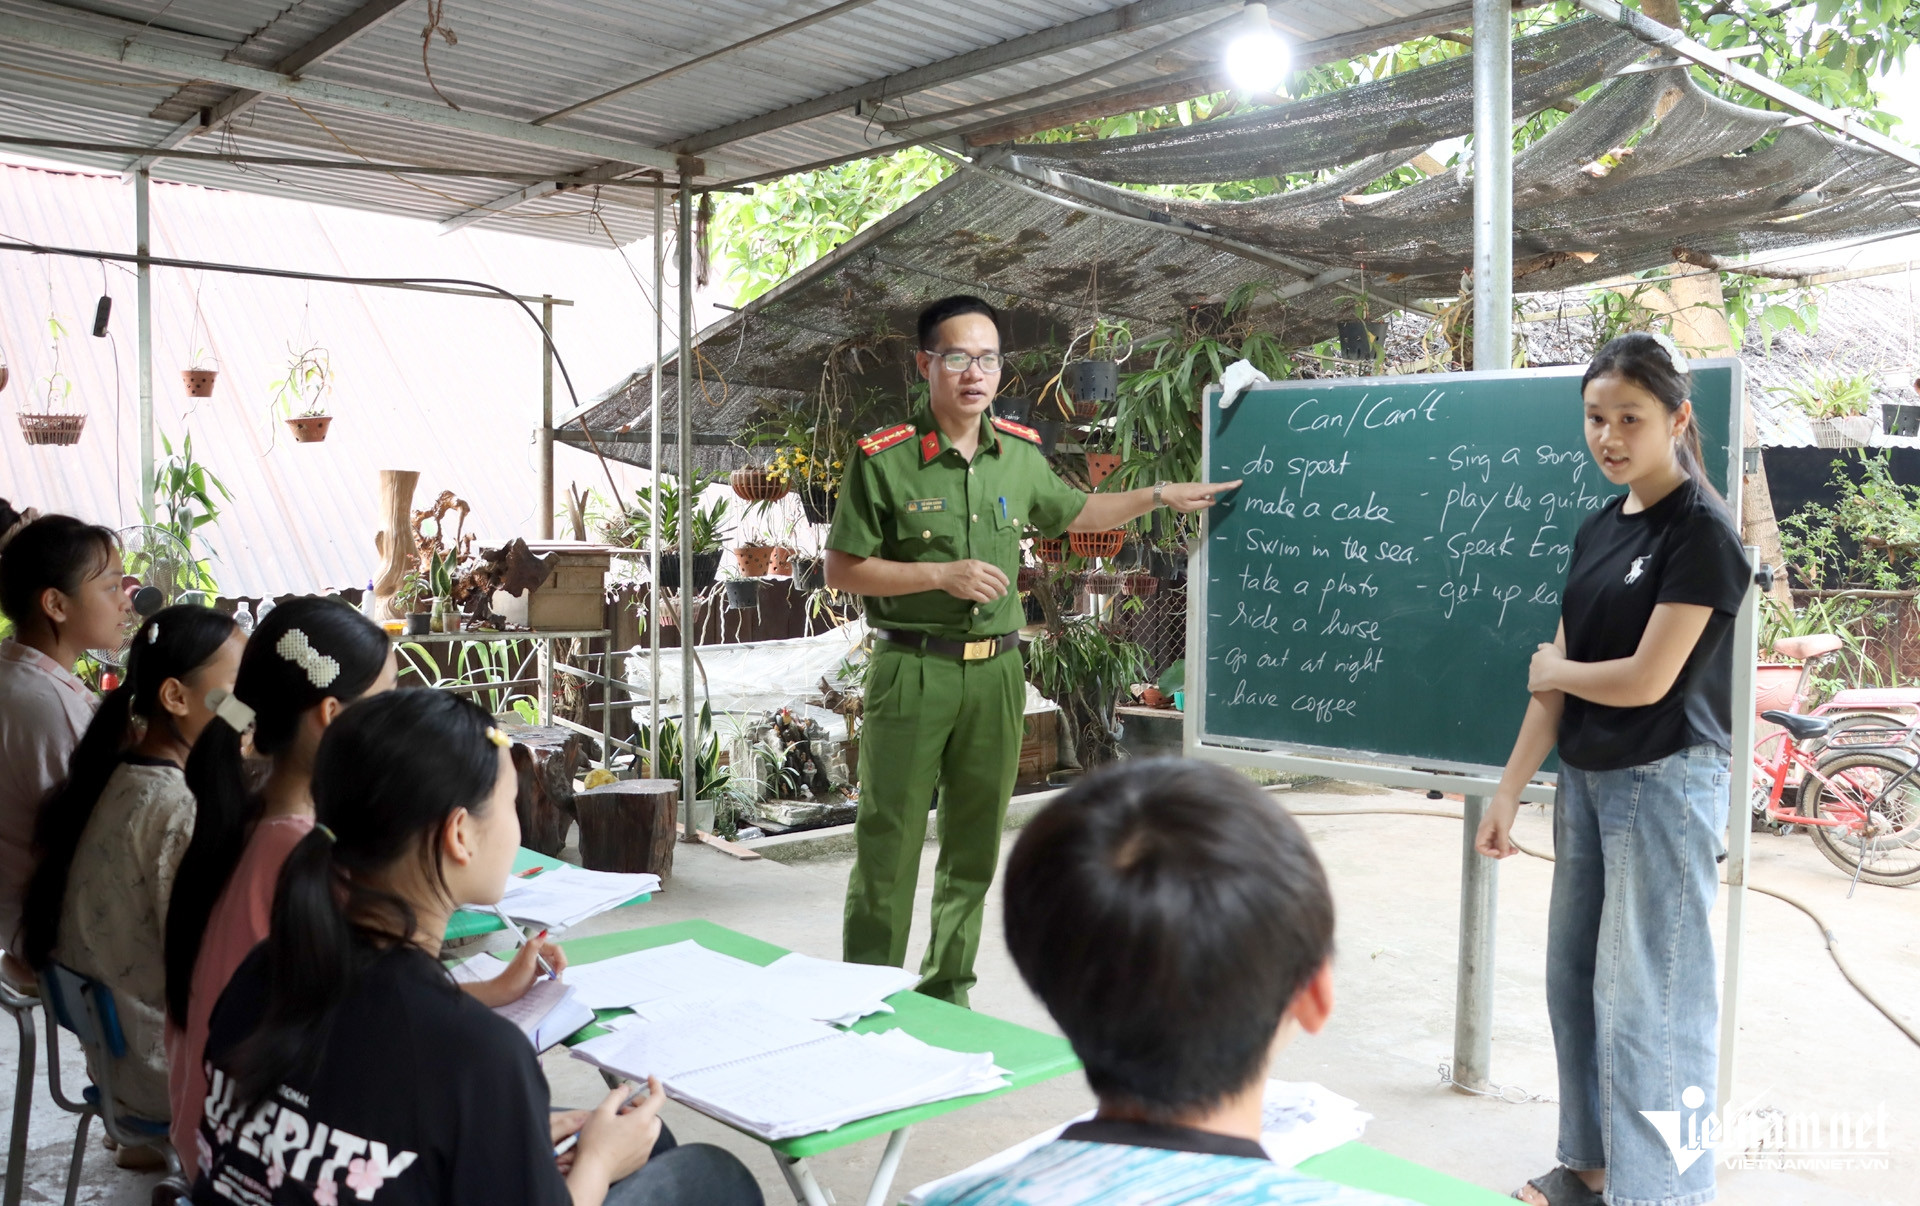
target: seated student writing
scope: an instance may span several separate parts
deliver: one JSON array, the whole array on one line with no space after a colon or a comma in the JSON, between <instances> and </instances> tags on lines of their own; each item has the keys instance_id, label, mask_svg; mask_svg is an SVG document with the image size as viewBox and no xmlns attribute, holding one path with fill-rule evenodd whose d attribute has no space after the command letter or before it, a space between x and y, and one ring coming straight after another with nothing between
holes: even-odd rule
<instances>
[{"instance_id":1,"label":"seated student writing","mask_svg":"<svg viewBox=\"0 0 1920 1206\"><path fill-rule=\"evenodd\" d=\"M211 690L232 688L246 640L230 618L209 608L181 605L163 609L143 625L131 642L124 681L106 696L71 760L71 776L41 810L36 837L40 858L26 897L24 954L37 971L56 961L111 988L128 1049L114 1068L114 1089L122 1105L143 1118L169 1118L168 1074L164 1045L164 922L177 869L192 837L196 803L182 771L193 742L212 715L204 701Z\"/></svg>"},{"instance_id":2,"label":"seated student writing","mask_svg":"<svg viewBox=\"0 0 1920 1206\"><path fill-rule=\"evenodd\" d=\"M385 1205L475 1203L760 1206L762 1196L746 1168L718 1147L675 1146L657 1118L664 1096L656 1080L640 1103L627 1107L628 1087L614 1089L593 1111L550 1116L548 1090L534 1051L520 1030L459 990L437 958L450 913L459 904L500 901L520 837L514 802L517 780L505 737L476 705L439 691L411 690L377 696L348 708L320 742L312 783L316 824L287 857L274 901L270 935L241 965L214 1010L206 1050L209 1090L199 1136L202 1173L192 1191L195 1203L341 1203L373 1199ZM553 1145L577 1132L563 1175Z\"/></svg>"},{"instance_id":3,"label":"seated student writing","mask_svg":"<svg viewBox=\"0 0 1920 1206\"><path fill-rule=\"evenodd\" d=\"M34 866L33 833L42 803L67 778L69 759L92 719L98 698L72 671L88 648L117 648L133 610L122 586L123 564L113 531L66 515L46 515L21 524L13 509L0 499L0 610L13 625L13 635L0 645L0 945L6 952L0 963L8 980L29 985L36 978L17 953L24 897Z\"/></svg>"},{"instance_id":4,"label":"seated student writing","mask_svg":"<svg viewBox=\"0 0 1920 1206\"><path fill-rule=\"evenodd\" d=\"M1333 906L1322 868L1297 823L1245 777L1219 767L1173 759L1126 762L1082 780L1029 822L1010 857L1004 881L1006 940L1019 971L1069 1039L1099 1100L1098 1114L998 1172L956 1182L931 1195L927 1206L1174 1206L1188 1203L1378 1206L1399 1201L1276 1167L1260 1146L1264 1086L1273 1057L1299 1032L1317 1033L1331 1014Z\"/></svg>"}]
</instances>

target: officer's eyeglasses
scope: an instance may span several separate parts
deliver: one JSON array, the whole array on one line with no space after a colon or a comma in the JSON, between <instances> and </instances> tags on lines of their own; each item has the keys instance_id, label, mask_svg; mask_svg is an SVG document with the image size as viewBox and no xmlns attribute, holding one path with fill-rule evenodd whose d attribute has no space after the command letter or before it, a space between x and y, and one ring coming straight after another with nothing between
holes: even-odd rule
<instances>
[{"instance_id":1,"label":"officer's eyeglasses","mask_svg":"<svg viewBox=\"0 0 1920 1206\"><path fill-rule=\"evenodd\" d=\"M970 365L977 364L983 373L996 373L1002 368L1002 355L996 352L973 355L957 351L945 353L928 353L949 372L957 374L966 372Z\"/></svg>"}]
</instances>

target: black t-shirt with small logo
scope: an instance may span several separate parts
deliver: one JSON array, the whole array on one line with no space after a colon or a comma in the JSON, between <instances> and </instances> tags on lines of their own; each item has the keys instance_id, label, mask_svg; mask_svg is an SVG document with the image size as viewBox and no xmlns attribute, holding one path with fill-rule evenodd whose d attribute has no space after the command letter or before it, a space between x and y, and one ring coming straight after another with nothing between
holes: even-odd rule
<instances>
[{"instance_id":1,"label":"black t-shirt with small logo","mask_svg":"<svg viewBox=\"0 0 1920 1206\"><path fill-rule=\"evenodd\" d=\"M1559 758L1568 766L1596 772L1652 763L1696 744L1731 749L1731 626L1751 577L1743 546L1723 505L1690 478L1653 506L1631 515L1622 509L1628 495L1615 498L1583 524L1576 539L1561 610L1570 661L1600 662L1630 657L1636 652L1656 604L1671 603L1711 607L1708 623L1670 690L1659 702L1639 707L1610 707L1567 695L1558 733Z\"/></svg>"}]
</instances>

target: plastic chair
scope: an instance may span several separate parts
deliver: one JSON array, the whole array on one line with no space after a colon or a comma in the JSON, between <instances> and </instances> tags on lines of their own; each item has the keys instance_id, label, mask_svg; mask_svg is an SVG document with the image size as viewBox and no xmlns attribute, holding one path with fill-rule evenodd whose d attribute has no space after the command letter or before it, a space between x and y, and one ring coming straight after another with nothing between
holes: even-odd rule
<instances>
[{"instance_id":1,"label":"plastic chair","mask_svg":"<svg viewBox=\"0 0 1920 1206\"><path fill-rule=\"evenodd\" d=\"M4 1183L0 1190L0 1206L19 1206L23 1191L25 1162L33 1093L36 1034L33 1012L39 1003L37 997L22 991L4 977L0 975L0 1007L13 1016L18 1030L19 1042L18 1063L11 1129Z\"/></svg>"},{"instance_id":2,"label":"plastic chair","mask_svg":"<svg viewBox=\"0 0 1920 1206\"><path fill-rule=\"evenodd\" d=\"M166 1159L168 1174L154 1192L154 1202L171 1202L187 1194L179 1160L168 1141L169 1121L124 1113L112 1086L114 1062L126 1054L126 1043L111 990L105 985L56 962L42 971L40 991L47 1013L48 1078L52 1097L60 1107L79 1116L65 1195L66 1206L75 1204L88 1130L92 1119L98 1115L108 1136L122 1147L156 1147ZM98 1082L87 1085L79 1102L67 1098L61 1084L57 1034L61 1028L73 1033L88 1056L88 1066L97 1072Z\"/></svg>"}]
</instances>

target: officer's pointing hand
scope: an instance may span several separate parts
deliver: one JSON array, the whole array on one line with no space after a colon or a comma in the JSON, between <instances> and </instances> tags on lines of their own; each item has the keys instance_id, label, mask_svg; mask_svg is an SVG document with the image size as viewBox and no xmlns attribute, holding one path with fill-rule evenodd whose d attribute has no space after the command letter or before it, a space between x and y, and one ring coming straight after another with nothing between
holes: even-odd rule
<instances>
[{"instance_id":1,"label":"officer's pointing hand","mask_svg":"<svg viewBox=\"0 0 1920 1206\"><path fill-rule=\"evenodd\" d=\"M994 565L978 560L962 560L940 564L939 588L953 597L976 602L991 602L1006 595L1009 583L1006 574Z\"/></svg>"},{"instance_id":2,"label":"officer's pointing hand","mask_svg":"<svg viewBox=\"0 0 1920 1206\"><path fill-rule=\"evenodd\" d=\"M1238 488L1242 483L1242 479L1223 483L1168 483L1161 488L1161 499L1169 508L1182 513L1190 513L1211 507L1220 495Z\"/></svg>"}]
</instances>

